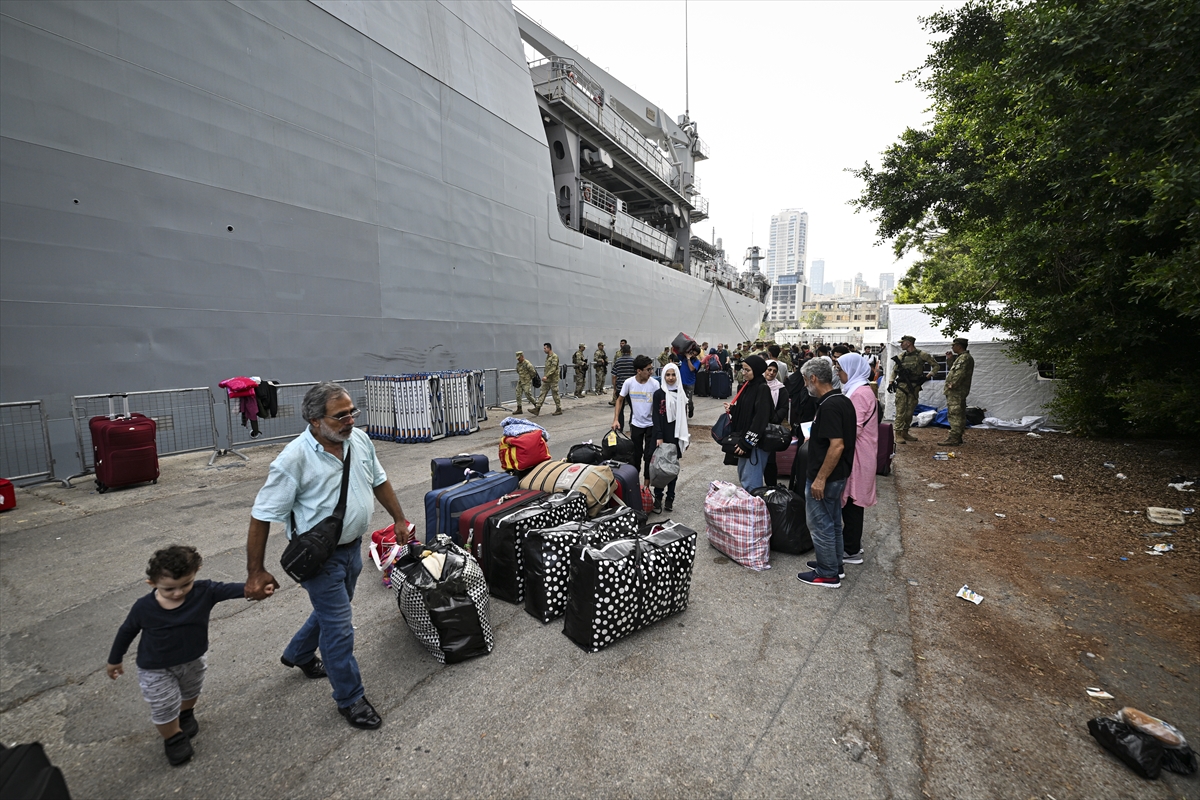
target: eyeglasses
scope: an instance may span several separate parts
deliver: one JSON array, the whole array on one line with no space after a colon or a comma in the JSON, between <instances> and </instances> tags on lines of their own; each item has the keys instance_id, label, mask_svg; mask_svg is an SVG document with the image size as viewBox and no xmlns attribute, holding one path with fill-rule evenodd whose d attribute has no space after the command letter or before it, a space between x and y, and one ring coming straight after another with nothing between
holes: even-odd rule
<instances>
[{"instance_id":1,"label":"eyeglasses","mask_svg":"<svg viewBox=\"0 0 1200 800\"><path fill-rule=\"evenodd\" d=\"M356 408L352 408L352 409L337 415L325 415L326 417L340 422L344 422L357 417L363 413L363 412Z\"/></svg>"}]
</instances>

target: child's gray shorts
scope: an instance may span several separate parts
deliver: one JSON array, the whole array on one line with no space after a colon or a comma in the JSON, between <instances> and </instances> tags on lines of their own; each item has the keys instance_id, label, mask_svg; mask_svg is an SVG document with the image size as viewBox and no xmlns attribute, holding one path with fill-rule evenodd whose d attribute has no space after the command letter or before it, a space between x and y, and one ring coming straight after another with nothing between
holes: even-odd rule
<instances>
[{"instance_id":1,"label":"child's gray shorts","mask_svg":"<svg viewBox=\"0 0 1200 800\"><path fill-rule=\"evenodd\" d=\"M193 661L163 669L138 669L138 678L144 699L151 705L151 720L154 725L168 724L179 716L182 702L198 697L202 688L207 662L207 654Z\"/></svg>"}]
</instances>

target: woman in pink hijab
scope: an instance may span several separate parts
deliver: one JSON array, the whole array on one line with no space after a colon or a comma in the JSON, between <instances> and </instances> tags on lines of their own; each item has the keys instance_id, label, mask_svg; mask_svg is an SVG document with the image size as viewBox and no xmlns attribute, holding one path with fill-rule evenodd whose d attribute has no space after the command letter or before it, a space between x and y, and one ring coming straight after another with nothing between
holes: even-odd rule
<instances>
[{"instance_id":1,"label":"woman in pink hijab","mask_svg":"<svg viewBox=\"0 0 1200 800\"><path fill-rule=\"evenodd\" d=\"M837 367L842 384L842 393L850 398L856 410L857 432L851 474L847 480L842 500L844 564L863 564L862 538L865 508L876 505L876 471L878 452L878 402L870 381L871 369L869 361L856 352L838 356Z\"/></svg>"}]
</instances>

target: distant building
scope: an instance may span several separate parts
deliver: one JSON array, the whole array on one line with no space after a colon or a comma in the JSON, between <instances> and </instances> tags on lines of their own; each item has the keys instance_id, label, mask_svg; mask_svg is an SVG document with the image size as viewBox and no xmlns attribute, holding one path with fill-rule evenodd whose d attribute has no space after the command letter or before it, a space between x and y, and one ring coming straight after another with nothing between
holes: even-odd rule
<instances>
[{"instance_id":1,"label":"distant building","mask_svg":"<svg viewBox=\"0 0 1200 800\"><path fill-rule=\"evenodd\" d=\"M894 290L895 286L895 282L894 273L880 273L879 278L879 288L881 293L885 294Z\"/></svg>"},{"instance_id":2,"label":"distant building","mask_svg":"<svg viewBox=\"0 0 1200 800\"><path fill-rule=\"evenodd\" d=\"M825 263L824 259L814 259L811 263L807 282L810 287L813 294L823 294L824 284Z\"/></svg>"},{"instance_id":3,"label":"distant building","mask_svg":"<svg viewBox=\"0 0 1200 800\"><path fill-rule=\"evenodd\" d=\"M777 277L774 281L771 291L771 300L768 315L768 321L792 321L797 320L798 306L808 300L808 286L801 281L799 274L785 274Z\"/></svg>"},{"instance_id":4,"label":"distant building","mask_svg":"<svg viewBox=\"0 0 1200 800\"><path fill-rule=\"evenodd\" d=\"M866 300L847 295L835 297L824 297L799 303L798 314L804 316L816 311L824 316L823 327L858 331L880 329L881 303L877 300ZM852 284L852 281L843 281L842 283Z\"/></svg>"},{"instance_id":5,"label":"distant building","mask_svg":"<svg viewBox=\"0 0 1200 800\"><path fill-rule=\"evenodd\" d=\"M808 213L800 209L786 209L771 217L766 274L773 281L779 275L796 274L800 276L799 280L804 283L804 269L807 257Z\"/></svg>"},{"instance_id":6,"label":"distant building","mask_svg":"<svg viewBox=\"0 0 1200 800\"><path fill-rule=\"evenodd\" d=\"M850 280L839 280L832 283L832 291L827 294L850 297L854 295L855 285L854 281Z\"/></svg>"},{"instance_id":7,"label":"distant building","mask_svg":"<svg viewBox=\"0 0 1200 800\"><path fill-rule=\"evenodd\" d=\"M825 282L822 286L821 292L820 293L824 295L831 295L835 294L835 291L833 282Z\"/></svg>"}]
</instances>

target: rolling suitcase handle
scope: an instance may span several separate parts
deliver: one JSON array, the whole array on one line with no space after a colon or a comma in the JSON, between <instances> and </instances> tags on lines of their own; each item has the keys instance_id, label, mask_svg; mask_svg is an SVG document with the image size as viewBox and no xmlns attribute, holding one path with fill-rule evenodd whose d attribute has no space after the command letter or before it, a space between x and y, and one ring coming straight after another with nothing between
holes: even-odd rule
<instances>
[{"instance_id":1,"label":"rolling suitcase handle","mask_svg":"<svg viewBox=\"0 0 1200 800\"><path fill-rule=\"evenodd\" d=\"M108 410L108 419L112 420L130 417L128 394L107 394ZM123 414L119 415L115 414L114 401L115 397L121 397L123 406Z\"/></svg>"}]
</instances>

